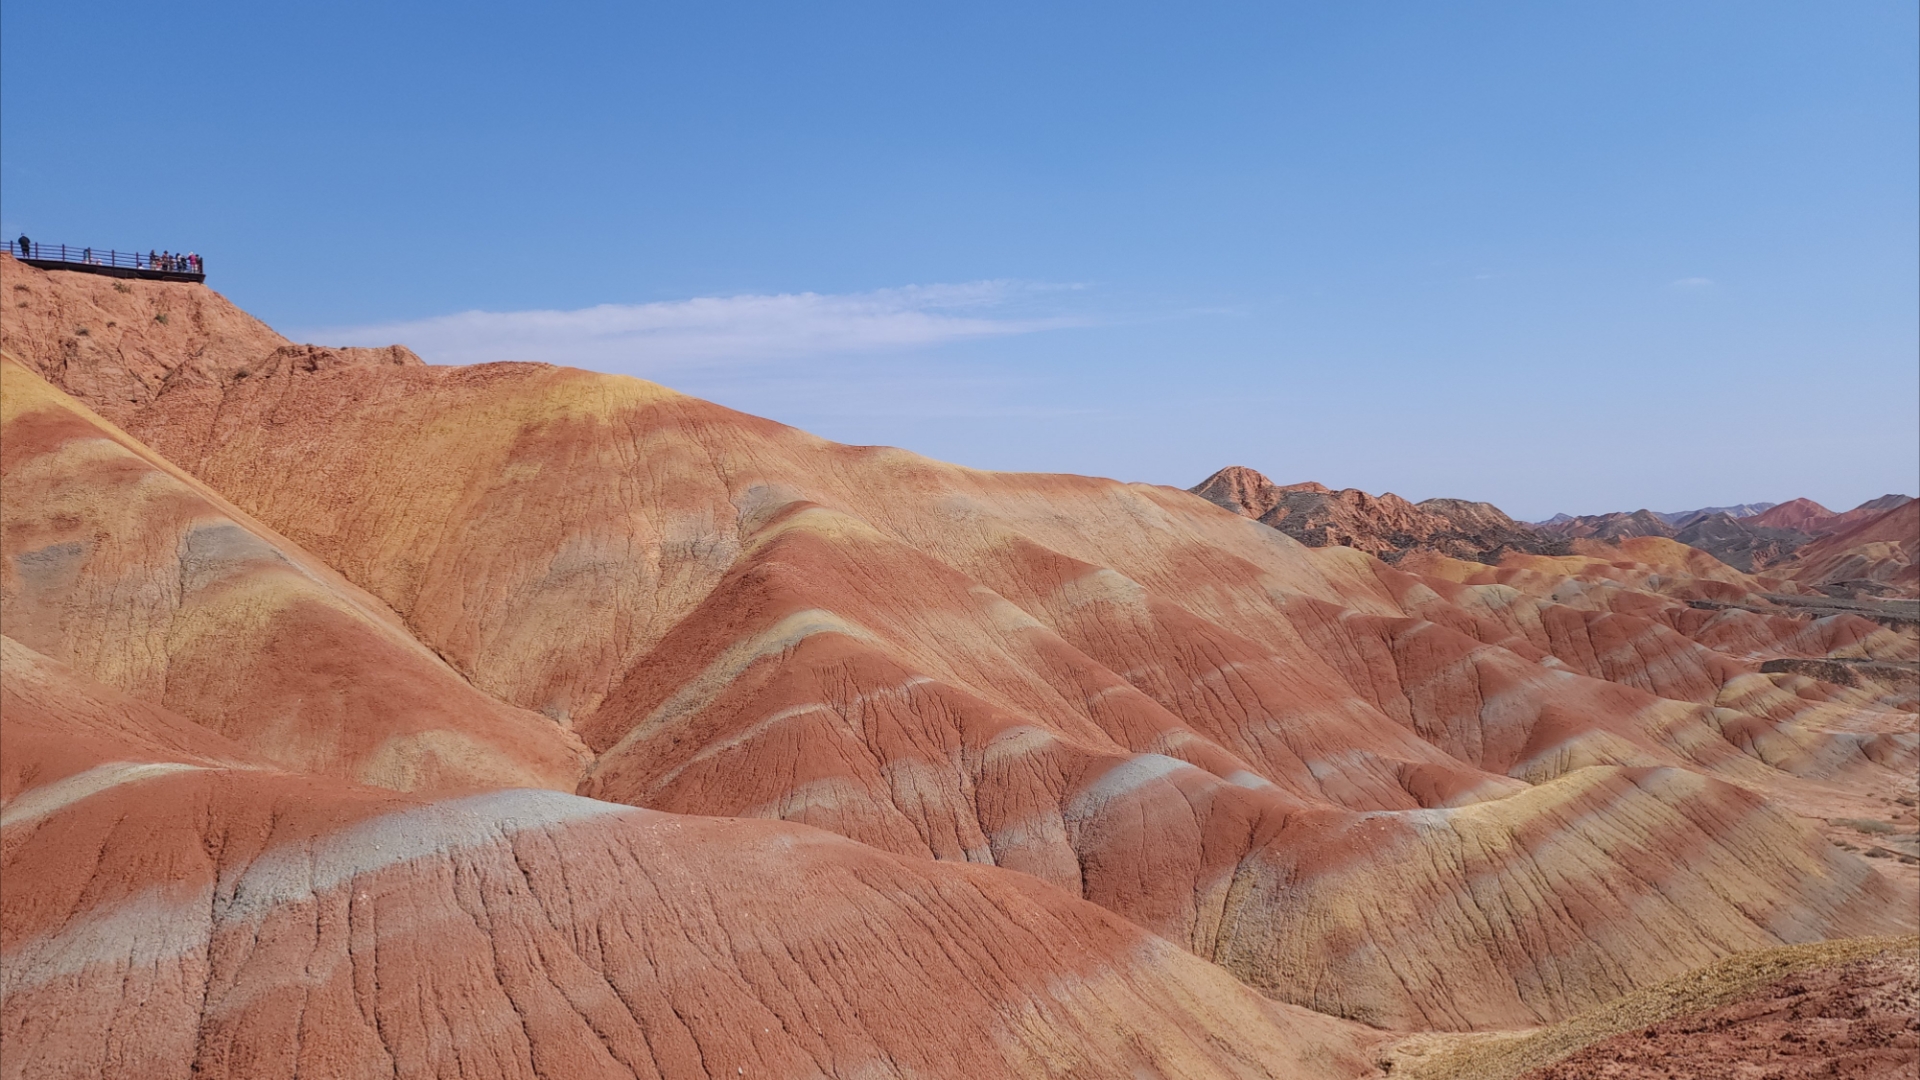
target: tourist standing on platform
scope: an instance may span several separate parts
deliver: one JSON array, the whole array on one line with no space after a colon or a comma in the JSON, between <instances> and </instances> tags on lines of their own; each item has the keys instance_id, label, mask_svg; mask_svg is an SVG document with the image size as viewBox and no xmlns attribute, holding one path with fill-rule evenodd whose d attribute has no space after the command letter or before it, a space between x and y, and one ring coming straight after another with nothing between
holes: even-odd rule
<instances>
[{"instance_id":1,"label":"tourist standing on platform","mask_svg":"<svg viewBox=\"0 0 1920 1080\"><path fill-rule=\"evenodd\" d=\"M31 249L31 244L30 240L26 234L22 233L17 241L22 259L30 257Z\"/></svg>"}]
</instances>

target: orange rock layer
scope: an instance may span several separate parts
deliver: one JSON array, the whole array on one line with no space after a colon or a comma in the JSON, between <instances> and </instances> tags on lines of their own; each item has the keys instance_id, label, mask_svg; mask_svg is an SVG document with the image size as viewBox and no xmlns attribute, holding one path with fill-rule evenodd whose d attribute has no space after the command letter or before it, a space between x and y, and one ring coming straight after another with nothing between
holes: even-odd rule
<instances>
[{"instance_id":1,"label":"orange rock layer","mask_svg":"<svg viewBox=\"0 0 1920 1080\"><path fill-rule=\"evenodd\" d=\"M1909 785L1920 753L1911 693L1873 673L1920 657L1915 635L1856 617L1759 612L1762 583L1666 539L1566 556L1508 554L1499 567L1427 554L1391 566L1351 547L1312 547L1183 491L1080 477L971 471L886 448L843 446L639 381L530 363L440 369L393 350L325 350L210 329L193 377L136 378L138 365L69 348L51 314L5 344L3 862L0 868L0 1075L1359 1076L1369 1073L1377 1032L1547 1023L1743 948L1914 928L1914 882L1828 842L1805 809ZM213 312L225 303L199 285L112 296L0 259L0 272L58 313L137 300ZM1778 656L1860 661L1852 686L1759 668Z\"/></svg>"}]
</instances>

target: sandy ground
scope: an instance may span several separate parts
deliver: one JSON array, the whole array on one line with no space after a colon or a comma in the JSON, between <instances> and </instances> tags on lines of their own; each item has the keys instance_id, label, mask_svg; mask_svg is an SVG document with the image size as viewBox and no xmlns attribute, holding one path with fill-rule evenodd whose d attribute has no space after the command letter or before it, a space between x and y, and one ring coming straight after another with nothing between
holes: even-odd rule
<instances>
[{"instance_id":1,"label":"sandy ground","mask_svg":"<svg viewBox=\"0 0 1920 1080\"><path fill-rule=\"evenodd\" d=\"M1711 1080L1797 1080L1802 1077L1911 1078L1920 1074L1920 938L1838 940L1741 954L1623 998L1564 1023L1524 1031L1414 1035L1390 1047L1378 1063L1388 1077L1419 1080L1637 1080L1669 1077Z\"/></svg>"},{"instance_id":2,"label":"sandy ground","mask_svg":"<svg viewBox=\"0 0 1920 1080\"><path fill-rule=\"evenodd\" d=\"M1833 968L1802 973L1769 985L1746 1000L1604 1040L1556 1064L1524 1075L1530 1080L1609 1080L1648 1077L1684 1076L1710 1080L1745 1080L1835 1077L1908 1080L1920 1074L1920 958L1911 953L1884 955Z\"/></svg>"}]
</instances>

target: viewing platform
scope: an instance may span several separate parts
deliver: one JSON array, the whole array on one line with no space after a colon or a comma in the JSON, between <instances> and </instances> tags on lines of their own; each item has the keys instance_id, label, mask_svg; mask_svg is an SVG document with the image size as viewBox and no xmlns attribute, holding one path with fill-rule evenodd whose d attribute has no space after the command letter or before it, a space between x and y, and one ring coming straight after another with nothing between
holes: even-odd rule
<instances>
[{"instance_id":1,"label":"viewing platform","mask_svg":"<svg viewBox=\"0 0 1920 1080\"><path fill-rule=\"evenodd\" d=\"M205 282L204 259L196 254L122 252L117 250L30 242L10 244L10 252L22 262L41 269L77 271L121 278L184 282Z\"/></svg>"}]
</instances>

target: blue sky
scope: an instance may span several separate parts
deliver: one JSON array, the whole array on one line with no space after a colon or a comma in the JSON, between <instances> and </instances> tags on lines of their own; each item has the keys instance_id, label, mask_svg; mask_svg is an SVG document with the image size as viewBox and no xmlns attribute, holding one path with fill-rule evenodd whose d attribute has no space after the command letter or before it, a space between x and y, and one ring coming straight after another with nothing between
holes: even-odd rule
<instances>
[{"instance_id":1,"label":"blue sky","mask_svg":"<svg viewBox=\"0 0 1920 1080\"><path fill-rule=\"evenodd\" d=\"M61 243L197 249L208 257L212 285L289 335L329 343L406 341L432 361L545 359L643 376L848 442L892 444L977 467L1071 471L1190 486L1224 463L1378 492L1491 499L1517 516L1812 497L1840 509L1920 481L1920 30L1912 2L1191 4L165 5L8 0L0 25L0 230Z\"/></svg>"}]
</instances>

